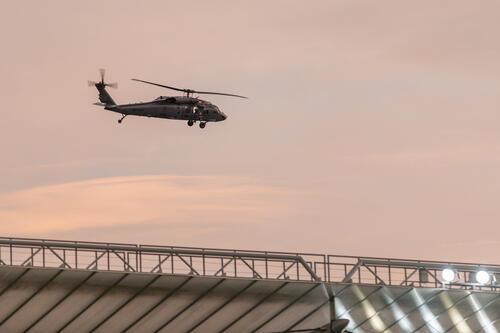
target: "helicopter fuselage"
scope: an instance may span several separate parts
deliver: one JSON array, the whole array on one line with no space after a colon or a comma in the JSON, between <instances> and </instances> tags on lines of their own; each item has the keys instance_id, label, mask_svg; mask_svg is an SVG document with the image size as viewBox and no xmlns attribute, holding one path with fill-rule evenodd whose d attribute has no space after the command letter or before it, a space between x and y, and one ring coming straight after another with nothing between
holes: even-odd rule
<instances>
[{"instance_id":1,"label":"helicopter fuselage","mask_svg":"<svg viewBox=\"0 0 500 333\"><path fill-rule=\"evenodd\" d=\"M182 96L169 97L161 96L151 102L113 105L107 105L104 109L119 113L123 115L130 115L170 119L187 120L205 122L216 122L225 120L227 117L223 112L219 110L217 106L209 102L197 98Z\"/></svg>"},{"instance_id":2,"label":"helicopter fuselage","mask_svg":"<svg viewBox=\"0 0 500 333\"><path fill-rule=\"evenodd\" d=\"M105 83L104 78L105 70L100 69L101 79L99 82L89 81L89 86L95 86L99 93L99 97L100 103L94 103L95 105L104 106L104 109L114 112L122 114L122 118L117 121L122 124L123 119L129 115L169 119L187 120L188 126L193 126L194 123L199 122L199 128L205 128L207 122L218 122L227 119L227 116L215 105L207 101L198 98L192 97L192 94L197 94L218 95L242 98L248 98L244 96L219 92L197 91L190 89L184 89L163 85L157 83L136 79L132 80L165 88L186 93L186 96L161 96L152 101L143 103L121 104L117 104L110 95L105 87L117 87L117 83Z\"/></svg>"}]
</instances>

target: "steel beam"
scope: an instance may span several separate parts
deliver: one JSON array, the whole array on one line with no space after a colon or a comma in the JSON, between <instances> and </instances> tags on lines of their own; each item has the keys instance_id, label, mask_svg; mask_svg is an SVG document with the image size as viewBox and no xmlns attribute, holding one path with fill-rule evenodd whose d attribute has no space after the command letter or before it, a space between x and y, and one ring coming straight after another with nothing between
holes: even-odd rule
<instances>
[{"instance_id":1,"label":"steel beam","mask_svg":"<svg viewBox=\"0 0 500 333\"><path fill-rule=\"evenodd\" d=\"M322 303L297 321L285 330L282 332L287 332L291 330L305 320L315 313L325 305L329 303L331 299L327 299L326 301ZM337 297L343 294L343 292L350 286L345 286L339 291L335 297ZM255 330L251 332L255 332L257 330ZM318 286L320 285L322 284L318 284Z\"/></svg>"},{"instance_id":2,"label":"steel beam","mask_svg":"<svg viewBox=\"0 0 500 333\"><path fill-rule=\"evenodd\" d=\"M253 272L253 276L257 278L262 279L262 276L256 271L255 271L254 267L251 266L241 257L238 258Z\"/></svg>"},{"instance_id":3,"label":"steel beam","mask_svg":"<svg viewBox=\"0 0 500 333\"><path fill-rule=\"evenodd\" d=\"M350 273L347 273L342 281L343 282L345 283L349 281L359 269L363 264L363 260L362 262L361 260L357 262L349 272Z\"/></svg>"},{"instance_id":4,"label":"steel beam","mask_svg":"<svg viewBox=\"0 0 500 333\"><path fill-rule=\"evenodd\" d=\"M453 308L467 298L473 295L472 293L467 293L466 295L460 298L455 302L440 312L436 314L431 318L427 318L424 323L410 333L414 333L426 326L428 326L428 323L438 319L441 315L447 312L451 309ZM457 327L455 323L452 327ZM442 333L449 331L447 330Z\"/></svg>"},{"instance_id":5,"label":"steel beam","mask_svg":"<svg viewBox=\"0 0 500 333\"><path fill-rule=\"evenodd\" d=\"M111 250L111 252L115 254L132 272L136 272L136 269L135 269L123 258L119 255L119 253L114 250Z\"/></svg>"},{"instance_id":6,"label":"steel beam","mask_svg":"<svg viewBox=\"0 0 500 333\"><path fill-rule=\"evenodd\" d=\"M295 322L289 327L286 329L282 331L284 332L288 332L308 318L315 313L320 309L326 305L329 304L329 300L326 300L318 306L312 310ZM314 328L311 328L310 331L314 331Z\"/></svg>"},{"instance_id":7,"label":"steel beam","mask_svg":"<svg viewBox=\"0 0 500 333\"><path fill-rule=\"evenodd\" d=\"M26 260L22 262L20 266L26 266L27 263L34 258L35 255L39 253L42 249L43 248L38 248L37 251L36 251L29 256Z\"/></svg>"},{"instance_id":8,"label":"steel beam","mask_svg":"<svg viewBox=\"0 0 500 333\"><path fill-rule=\"evenodd\" d=\"M1 296L8 290L24 276L30 269L29 268L24 270L23 271L23 272L8 284L4 289L0 291L0 296Z\"/></svg>"},{"instance_id":9,"label":"steel beam","mask_svg":"<svg viewBox=\"0 0 500 333\"><path fill-rule=\"evenodd\" d=\"M352 329L353 331L360 327L364 324L370 320L374 317L378 315L384 310L389 307L403 297L415 289L411 288L407 291L406 291L397 297L395 298L390 302L370 316L358 324L353 328Z\"/></svg>"},{"instance_id":10,"label":"steel beam","mask_svg":"<svg viewBox=\"0 0 500 333\"><path fill-rule=\"evenodd\" d=\"M124 333L131 329L134 326L153 311L159 306L162 304L185 285L192 279L192 277L188 277L181 283L178 286L168 293L160 300L157 303L144 313L138 318L124 329L122 333Z\"/></svg>"},{"instance_id":11,"label":"steel beam","mask_svg":"<svg viewBox=\"0 0 500 333\"><path fill-rule=\"evenodd\" d=\"M288 282L284 282L284 283L260 300L254 305L243 313L230 323L221 330L218 332L220 333L224 332L235 324L251 312L263 303L268 299L274 295L284 287L290 283Z\"/></svg>"},{"instance_id":12,"label":"steel beam","mask_svg":"<svg viewBox=\"0 0 500 333\"><path fill-rule=\"evenodd\" d=\"M186 332L189 333L193 331L198 327L200 326L218 312L226 306L243 293L257 282L257 280L253 280L255 281L252 281L225 302L222 304L209 314L207 315L200 321L190 329Z\"/></svg>"},{"instance_id":13,"label":"steel beam","mask_svg":"<svg viewBox=\"0 0 500 333\"><path fill-rule=\"evenodd\" d=\"M190 268L191 272L191 274L200 275L194 268L191 264L186 261L183 257L178 254L176 254L176 255L184 264Z\"/></svg>"},{"instance_id":14,"label":"steel beam","mask_svg":"<svg viewBox=\"0 0 500 333\"><path fill-rule=\"evenodd\" d=\"M97 273L95 272L91 272L90 274L79 283L70 291L62 298L56 303L48 310L36 320L24 331L25 333L32 329L34 327L51 312L56 308L65 300L70 296L83 285L93 276Z\"/></svg>"},{"instance_id":15,"label":"steel beam","mask_svg":"<svg viewBox=\"0 0 500 333\"><path fill-rule=\"evenodd\" d=\"M377 280L379 280L383 285L387 285L386 284L370 267L365 264L362 265L369 271L369 272L373 274L376 279Z\"/></svg>"},{"instance_id":16,"label":"steel beam","mask_svg":"<svg viewBox=\"0 0 500 333\"><path fill-rule=\"evenodd\" d=\"M225 281L225 279L221 279L204 292L198 297L180 311L154 331L156 333L160 331L165 327L176 319L186 311L192 306L203 298L207 295L213 290Z\"/></svg>"},{"instance_id":17,"label":"steel beam","mask_svg":"<svg viewBox=\"0 0 500 333\"><path fill-rule=\"evenodd\" d=\"M40 287L29 297L25 300L6 316L0 323L0 328L14 315L23 307L37 295L48 285L58 276L64 271L60 270L59 270Z\"/></svg>"},{"instance_id":18,"label":"steel beam","mask_svg":"<svg viewBox=\"0 0 500 333\"><path fill-rule=\"evenodd\" d=\"M322 284L315 284L313 287L307 290L303 293L297 297L291 302L281 309L276 313L259 325L258 327L251 331L251 333L254 333L266 325L280 315L285 311L295 304L301 299L318 287Z\"/></svg>"},{"instance_id":19,"label":"steel beam","mask_svg":"<svg viewBox=\"0 0 500 333\"><path fill-rule=\"evenodd\" d=\"M452 329L455 328L461 324L461 323L466 321L475 315L479 312L482 311L489 306L495 302L500 298L500 293L499 295L495 297L487 303L478 309L474 311L467 316L463 318L459 322L455 323L454 324L454 325L447 329L444 333L448 332ZM471 294L472 297L475 294Z\"/></svg>"},{"instance_id":20,"label":"steel beam","mask_svg":"<svg viewBox=\"0 0 500 333\"><path fill-rule=\"evenodd\" d=\"M276 277L276 279L280 279L281 276L284 276L284 279L286 279L286 274L288 271L289 270L296 264L298 263L296 262L292 262L288 267L284 269L282 273Z\"/></svg>"},{"instance_id":21,"label":"steel beam","mask_svg":"<svg viewBox=\"0 0 500 333\"><path fill-rule=\"evenodd\" d=\"M493 320L489 323L487 323L489 324L481 327L481 328L474 332L475 333L479 333L486 332L485 327L491 327L491 326L495 327L495 324L500 321L500 317L498 318L497 318Z\"/></svg>"},{"instance_id":22,"label":"steel beam","mask_svg":"<svg viewBox=\"0 0 500 333\"><path fill-rule=\"evenodd\" d=\"M104 251L98 256L97 257L97 253L96 251L96 256L95 260L90 263L86 268L87 269L91 269L91 268L95 263L95 269L97 269L98 265L98 263L99 259L103 257L103 256L108 252Z\"/></svg>"},{"instance_id":23,"label":"steel beam","mask_svg":"<svg viewBox=\"0 0 500 333\"><path fill-rule=\"evenodd\" d=\"M422 304L419 305L414 308L398 319L390 325L385 328L381 333L385 332L398 323L402 320L406 318L411 314L422 307L426 305L431 301L440 295L445 290L441 290L439 291L429 298L423 301Z\"/></svg>"},{"instance_id":24,"label":"steel beam","mask_svg":"<svg viewBox=\"0 0 500 333\"><path fill-rule=\"evenodd\" d=\"M162 272L161 266L164 262L170 258L170 255L165 256L165 258L163 259L161 259L161 255L160 254L159 263L149 272L154 273L158 268L158 272Z\"/></svg>"},{"instance_id":25,"label":"steel beam","mask_svg":"<svg viewBox=\"0 0 500 333\"><path fill-rule=\"evenodd\" d=\"M97 297L88 304L80 311L67 322L57 331L58 333L62 331L67 327L79 317L92 306L96 303L109 292L115 287L129 275L128 273L125 273L110 286L100 293L98 297Z\"/></svg>"},{"instance_id":26,"label":"steel beam","mask_svg":"<svg viewBox=\"0 0 500 333\"><path fill-rule=\"evenodd\" d=\"M235 258L232 258L229 260L224 264L223 262L223 258L222 261L223 265L222 266L217 272L215 272L214 276L217 276L220 272L224 272L224 268L228 266L234 259Z\"/></svg>"},{"instance_id":27,"label":"steel beam","mask_svg":"<svg viewBox=\"0 0 500 333\"><path fill-rule=\"evenodd\" d=\"M93 332L103 325L106 322L113 316L117 313L144 291L161 277L163 276L161 275L157 275L156 277L152 278L149 282L130 297L122 304L111 313L105 318L102 320L88 332Z\"/></svg>"},{"instance_id":28,"label":"steel beam","mask_svg":"<svg viewBox=\"0 0 500 333\"><path fill-rule=\"evenodd\" d=\"M346 314L350 312L353 308L362 303L366 300L371 296L381 290L382 290L382 287L379 287L369 293L365 297L360 300L359 300L353 304L348 308L341 314L340 313L339 318L341 318Z\"/></svg>"},{"instance_id":29,"label":"steel beam","mask_svg":"<svg viewBox=\"0 0 500 333\"><path fill-rule=\"evenodd\" d=\"M49 250L63 263L64 267L68 267L69 269L73 268L68 264L67 263L67 262L54 251L51 247L47 247L48 251Z\"/></svg>"}]
</instances>

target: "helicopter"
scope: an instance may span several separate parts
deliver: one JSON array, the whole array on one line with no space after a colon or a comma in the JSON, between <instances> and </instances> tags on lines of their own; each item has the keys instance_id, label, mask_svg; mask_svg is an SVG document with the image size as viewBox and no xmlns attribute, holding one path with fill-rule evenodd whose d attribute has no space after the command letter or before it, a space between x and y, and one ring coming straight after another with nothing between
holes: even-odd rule
<instances>
[{"instance_id":1,"label":"helicopter","mask_svg":"<svg viewBox=\"0 0 500 333\"><path fill-rule=\"evenodd\" d=\"M187 120L188 126L192 126L199 121L199 128L205 128L207 122L218 122L227 119L227 115L222 112L217 106L207 101L191 96L194 94L220 95L247 99L247 97L239 95L218 92L198 91L190 89L183 89L142 80L136 79L131 80L186 93L182 96L162 96L158 97L152 101L143 103L121 104L117 104L110 95L105 87L117 88L117 83L107 83L104 81L105 69L100 69L101 80L97 82L93 81L88 81L89 86L94 86L98 89L100 103L94 103L94 105L102 106L107 110L121 114L122 116L118 121L119 125L128 115L160 118L182 120Z\"/></svg>"}]
</instances>

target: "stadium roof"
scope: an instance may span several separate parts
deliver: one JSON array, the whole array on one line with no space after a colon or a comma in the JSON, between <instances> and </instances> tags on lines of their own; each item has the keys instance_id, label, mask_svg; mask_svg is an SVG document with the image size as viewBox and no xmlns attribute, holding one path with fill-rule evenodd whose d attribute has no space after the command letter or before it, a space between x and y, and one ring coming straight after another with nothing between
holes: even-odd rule
<instances>
[{"instance_id":1,"label":"stadium roof","mask_svg":"<svg viewBox=\"0 0 500 333\"><path fill-rule=\"evenodd\" d=\"M329 321L327 287L334 292L337 317L349 319L349 329L356 332L497 332L500 328L500 293L494 279L498 266L486 265L306 254L188 248L1 238L0 246L0 331L15 332L270 332L321 327ZM487 272L493 278L483 285L472 280L478 268ZM444 268L452 268L456 274L453 281L443 281L441 275Z\"/></svg>"}]
</instances>

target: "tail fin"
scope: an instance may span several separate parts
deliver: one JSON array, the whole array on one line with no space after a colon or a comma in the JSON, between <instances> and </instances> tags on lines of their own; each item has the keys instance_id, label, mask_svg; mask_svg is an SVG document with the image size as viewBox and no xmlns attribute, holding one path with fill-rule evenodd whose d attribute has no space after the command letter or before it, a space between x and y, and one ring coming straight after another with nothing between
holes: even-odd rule
<instances>
[{"instance_id":1,"label":"tail fin","mask_svg":"<svg viewBox=\"0 0 500 333\"><path fill-rule=\"evenodd\" d=\"M96 83L95 86L99 92L99 100L107 106L111 106L116 105L115 101L113 99L109 94L105 88L105 84L100 83Z\"/></svg>"},{"instance_id":2,"label":"tail fin","mask_svg":"<svg viewBox=\"0 0 500 333\"><path fill-rule=\"evenodd\" d=\"M118 84L114 83L109 84L104 82L104 77L105 71L104 69L100 69L101 81L97 82L91 81L88 82L90 86L94 85L97 89L99 93L99 100L107 106L113 106L117 104L115 102L106 90L107 85L108 86L116 89L117 85Z\"/></svg>"}]
</instances>

